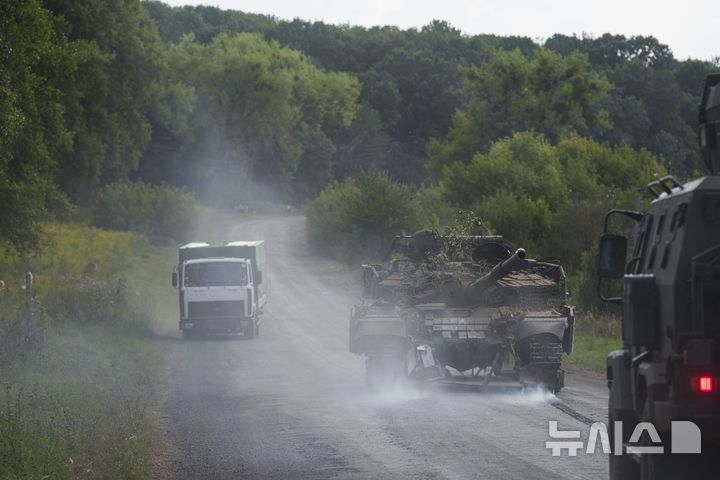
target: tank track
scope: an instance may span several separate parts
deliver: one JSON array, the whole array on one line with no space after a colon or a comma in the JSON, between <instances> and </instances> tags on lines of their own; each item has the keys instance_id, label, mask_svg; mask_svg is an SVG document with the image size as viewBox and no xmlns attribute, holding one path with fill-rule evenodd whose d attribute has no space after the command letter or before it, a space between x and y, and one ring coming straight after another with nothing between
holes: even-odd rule
<instances>
[{"instance_id":1,"label":"tank track","mask_svg":"<svg viewBox=\"0 0 720 480\"><path fill-rule=\"evenodd\" d=\"M562 343L555 335L543 333L526 338L520 342L520 356L522 364L520 377L526 385L542 385L550 391L557 393L564 387L564 372L560 367L564 351Z\"/></svg>"}]
</instances>

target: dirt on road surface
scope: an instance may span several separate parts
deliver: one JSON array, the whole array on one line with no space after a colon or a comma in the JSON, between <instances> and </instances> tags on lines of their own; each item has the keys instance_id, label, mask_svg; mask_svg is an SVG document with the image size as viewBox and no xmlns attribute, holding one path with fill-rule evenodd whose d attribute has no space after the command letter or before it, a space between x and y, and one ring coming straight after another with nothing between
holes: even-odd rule
<instances>
[{"instance_id":1,"label":"dirt on road surface","mask_svg":"<svg viewBox=\"0 0 720 480\"><path fill-rule=\"evenodd\" d=\"M604 421L607 396L603 383L591 375L568 375L565 390L557 397L547 394L487 394L444 389L412 388L375 395L365 391L364 359L348 353L348 313L358 297L347 275L334 273L307 251L302 216L246 219L228 227L226 239L241 240L263 239L267 241L269 296L260 336L251 341L236 337L209 338L193 341L177 341L170 359L163 416L168 442L167 461L177 479L407 479L605 479L607 459L604 454L553 457L545 445L548 437L548 420L558 420L561 430L580 430L585 440L591 421Z\"/></svg>"}]
</instances>

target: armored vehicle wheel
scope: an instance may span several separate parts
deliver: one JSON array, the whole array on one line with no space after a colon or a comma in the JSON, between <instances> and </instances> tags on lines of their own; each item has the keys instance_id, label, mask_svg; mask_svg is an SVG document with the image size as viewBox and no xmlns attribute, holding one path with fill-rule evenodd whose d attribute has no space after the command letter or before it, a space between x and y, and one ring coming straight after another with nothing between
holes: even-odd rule
<instances>
[{"instance_id":1,"label":"armored vehicle wheel","mask_svg":"<svg viewBox=\"0 0 720 480\"><path fill-rule=\"evenodd\" d=\"M534 384L554 393L558 393L564 386L564 372L561 368L563 353L562 341L552 333L540 333L524 338L520 343L519 356L524 368Z\"/></svg>"},{"instance_id":2,"label":"armored vehicle wheel","mask_svg":"<svg viewBox=\"0 0 720 480\"><path fill-rule=\"evenodd\" d=\"M400 385L407 379L406 361L404 355L375 355L366 356L366 377L367 387L372 390L384 389Z\"/></svg>"},{"instance_id":3,"label":"armored vehicle wheel","mask_svg":"<svg viewBox=\"0 0 720 480\"><path fill-rule=\"evenodd\" d=\"M609 455L609 480L640 480L640 465L628 455L615 455L614 452ZM611 399L609 403L608 435L611 440L614 439L614 421L623 421L623 441L627 441L633 429L630 427L635 425L637 421L633 412L616 410Z\"/></svg>"}]
</instances>

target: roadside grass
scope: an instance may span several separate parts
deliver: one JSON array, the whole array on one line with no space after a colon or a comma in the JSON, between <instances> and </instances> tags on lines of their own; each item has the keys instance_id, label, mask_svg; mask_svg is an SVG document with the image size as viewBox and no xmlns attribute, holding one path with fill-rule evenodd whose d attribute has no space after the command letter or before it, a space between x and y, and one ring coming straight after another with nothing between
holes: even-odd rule
<instances>
[{"instance_id":1,"label":"roadside grass","mask_svg":"<svg viewBox=\"0 0 720 480\"><path fill-rule=\"evenodd\" d=\"M604 372L606 368L606 360L609 353L622 347L620 318L616 315L601 315L581 312L577 314L573 353L565 358L569 364L599 372Z\"/></svg>"},{"instance_id":2,"label":"roadside grass","mask_svg":"<svg viewBox=\"0 0 720 480\"><path fill-rule=\"evenodd\" d=\"M3 275L13 274L19 278L26 270L31 269L38 275L34 282L37 287L49 286L63 276L74 276L91 273L101 276L106 276L122 273L127 257L137 245L147 243L139 236L131 232L111 231L102 230L77 223L47 223L42 226L41 242L42 246L41 252L24 255L12 255L5 251L0 257L0 267Z\"/></svg>"},{"instance_id":3,"label":"roadside grass","mask_svg":"<svg viewBox=\"0 0 720 480\"><path fill-rule=\"evenodd\" d=\"M175 248L153 246L140 236L126 232L109 232L77 224L47 224L44 229L45 250L39 255L22 257L0 253L0 277L7 285L0 290L0 304L7 307L0 316L0 340L10 332L9 327L23 315L24 293L20 286L24 271L31 270L34 275L33 300L35 325L44 325L42 348L32 354L3 355L0 367L0 479L121 478L130 479L148 478L152 452L157 439L150 418L158 401L158 385L168 344L153 337L157 326L175 322L172 310L177 302L169 283L169 273Z\"/></svg>"},{"instance_id":4,"label":"roadside grass","mask_svg":"<svg viewBox=\"0 0 720 480\"><path fill-rule=\"evenodd\" d=\"M147 421L148 410L154 401L152 387L162 365L162 346L150 345L151 340L101 326L70 325L49 325L42 354L23 362L16 362L0 371L0 384L3 388L0 399L0 478L58 478L121 478L134 479L147 478L153 434Z\"/></svg>"},{"instance_id":5,"label":"roadside grass","mask_svg":"<svg viewBox=\"0 0 720 480\"><path fill-rule=\"evenodd\" d=\"M612 351L618 349L623 345L620 339L605 337L590 333L576 332L575 337L574 352L565 359L568 363L599 372L604 372L606 368L608 354Z\"/></svg>"},{"instance_id":6,"label":"roadside grass","mask_svg":"<svg viewBox=\"0 0 720 480\"><path fill-rule=\"evenodd\" d=\"M148 329L153 336L177 337L178 333L179 304L177 291L171 286L171 271L178 261L177 247L158 247L147 242L143 242L135 247L132 254L128 256L124 274L127 279L126 288L126 302L136 321L141 322L144 329Z\"/></svg>"}]
</instances>

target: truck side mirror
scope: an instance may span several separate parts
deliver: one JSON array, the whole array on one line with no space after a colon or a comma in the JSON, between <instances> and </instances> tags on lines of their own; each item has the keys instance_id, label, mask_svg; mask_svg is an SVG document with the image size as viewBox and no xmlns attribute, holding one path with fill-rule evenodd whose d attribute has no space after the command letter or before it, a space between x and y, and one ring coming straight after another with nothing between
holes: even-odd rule
<instances>
[{"instance_id":1,"label":"truck side mirror","mask_svg":"<svg viewBox=\"0 0 720 480\"><path fill-rule=\"evenodd\" d=\"M602 234L600 242L598 261L598 274L600 278L619 279L623 277L625 272L627 249L627 240L624 236L611 234Z\"/></svg>"},{"instance_id":2,"label":"truck side mirror","mask_svg":"<svg viewBox=\"0 0 720 480\"><path fill-rule=\"evenodd\" d=\"M263 271L257 271L255 275L255 279L254 279L256 284L260 284L263 282L262 277L263 279L262 272Z\"/></svg>"},{"instance_id":3,"label":"truck side mirror","mask_svg":"<svg viewBox=\"0 0 720 480\"><path fill-rule=\"evenodd\" d=\"M173 271L172 274L172 286L175 288L177 288L178 284L178 275L177 271Z\"/></svg>"}]
</instances>

